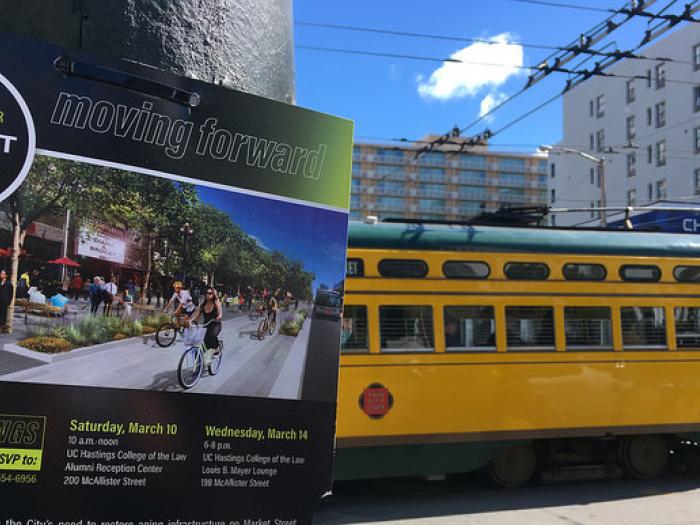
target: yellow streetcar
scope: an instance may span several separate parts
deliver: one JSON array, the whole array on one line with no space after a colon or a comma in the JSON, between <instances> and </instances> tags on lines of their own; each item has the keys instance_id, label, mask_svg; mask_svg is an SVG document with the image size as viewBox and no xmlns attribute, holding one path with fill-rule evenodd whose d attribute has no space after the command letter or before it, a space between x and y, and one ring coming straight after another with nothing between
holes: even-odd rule
<instances>
[{"instance_id":1,"label":"yellow streetcar","mask_svg":"<svg viewBox=\"0 0 700 525\"><path fill-rule=\"evenodd\" d=\"M700 237L688 234L389 223L351 223L342 328L337 435L336 479L461 472L483 467L499 486L516 486L528 481L537 470L564 465L623 469L634 477L651 478L666 470L670 452L700 429Z\"/></svg>"}]
</instances>

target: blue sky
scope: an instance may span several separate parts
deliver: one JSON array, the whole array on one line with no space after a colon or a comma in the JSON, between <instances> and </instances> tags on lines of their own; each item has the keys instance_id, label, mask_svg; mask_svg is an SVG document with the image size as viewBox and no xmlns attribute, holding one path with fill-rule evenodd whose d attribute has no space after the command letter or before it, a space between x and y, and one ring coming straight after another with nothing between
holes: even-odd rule
<instances>
[{"instance_id":1,"label":"blue sky","mask_svg":"<svg viewBox=\"0 0 700 525\"><path fill-rule=\"evenodd\" d=\"M232 221L257 240L258 244L269 250L279 250L291 259L302 261L305 269L312 272L316 275L313 285L314 291L321 282L333 286L343 278L345 267L346 223L347 219L345 214L259 197L205 187L197 186L197 192L203 202L210 204L229 215Z\"/></svg>"},{"instance_id":2,"label":"blue sky","mask_svg":"<svg viewBox=\"0 0 700 525\"><path fill-rule=\"evenodd\" d=\"M456 124L462 127L476 119L483 103L517 92L526 82L527 71L483 66L462 66L437 72L443 63L329 53L296 48L297 101L300 105L355 120L356 141L370 141L367 137L419 139L429 133L444 133ZM296 21L337 24L464 37L499 38L521 43L564 46L606 18L606 13L519 3L512 0L436 0L428 3L415 0L358 0L335 2L316 0L295 0L294 15ZM302 45L353 49L444 58L456 54L473 62L538 64L553 51L526 47L480 45L465 50L471 43L403 37L309 27L295 24L295 44ZM529 118L498 135L492 141L499 149L533 151L537 144L559 142L561 135L561 103L559 99ZM496 130L563 89L566 79L564 74L553 74L495 113L493 121L480 123L464 133L470 135L483 131L485 127ZM636 47L647 27L644 21L634 20L621 27L601 43L623 50ZM621 0L566 0L583 6L618 9L628 2ZM683 8L678 3L670 12ZM659 10L666 3L661 3L653 9Z\"/></svg>"}]
</instances>

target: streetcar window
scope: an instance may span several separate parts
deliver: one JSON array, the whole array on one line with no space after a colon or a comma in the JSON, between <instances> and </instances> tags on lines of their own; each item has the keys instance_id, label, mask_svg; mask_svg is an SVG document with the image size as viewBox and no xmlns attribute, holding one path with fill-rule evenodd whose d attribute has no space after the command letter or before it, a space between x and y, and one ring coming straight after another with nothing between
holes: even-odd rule
<instances>
[{"instance_id":1,"label":"streetcar window","mask_svg":"<svg viewBox=\"0 0 700 525\"><path fill-rule=\"evenodd\" d=\"M508 350L523 351L555 350L553 312L553 308L540 306L506 306L506 329Z\"/></svg>"},{"instance_id":2,"label":"streetcar window","mask_svg":"<svg viewBox=\"0 0 700 525\"><path fill-rule=\"evenodd\" d=\"M620 267L620 276L622 280L636 282L656 282L660 280L661 276L661 271L657 266L651 265L624 265Z\"/></svg>"},{"instance_id":3,"label":"streetcar window","mask_svg":"<svg viewBox=\"0 0 700 525\"><path fill-rule=\"evenodd\" d=\"M700 283L700 266L675 266L673 273L674 277L677 281L681 282Z\"/></svg>"},{"instance_id":4,"label":"streetcar window","mask_svg":"<svg viewBox=\"0 0 700 525\"><path fill-rule=\"evenodd\" d=\"M420 260L398 259L385 259L380 261L378 267L380 275L384 277L405 278L417 278L424 277L428 271L428 266L424 261Z\"/></svg>"},{"instance_id":5,"label":"streetcar window","mask_svg":"<svg viewBox=\"0 0 700 525\"><path fill-rule=\"evenodd\" d=\"M644 307L636 306L634 307L622 307L621 312L622 334L624 349L634 349L657 348L666 346L666 335L664 307Z\"/></svg>"},{"instance_id":6,"label":"streetcar window","mask_svg":"<svg viewBox=\"0 0 700 525\"><path fill-rule=\"evenodd\" d=\"M676 343L678 348L700 348L700 307L676 307L674 313L676 332Z\"/></svg>"},{"instance_id":7,"label":"streetcar window","mask_svg":"<svg viewBox=\"0 0 700 525\"><path fill-rule=\"evenodd\" d=\"M607 350L612 348L611 311L611 307L564 307L564 324L567 350Z\"/></svg>"},{"instance_id":8,"label":"streetcar window","mask_svg":"<svg viewBox=\"0 0 700 525\"><path fill-rule=\"evenodd\" d=\"M563 275L566 280L597 281L605 280L607 273L605 267L599 264L592 264L570 263L564 265L562 271Z\"/></svg>"},{"instance_id":9,"label":"streetcar window","mask_svg":"<svg viewBox=\"0 0 700 525\"><path fill-rule=\"evenodd\" d=\"M474 261L448 261L443 264L443 273L447 278L464 279L483 279L488 277L490 273L490 269L488 264L484 262Z\"/></svg>"},{"instance_id":10,"label":"streetcar window","mask_svg":"<svg viewBox=\"0 0 700 525\"><path fill-rule=\"evenodd\" d=\"M346 277L364 277L364 267L363 260L359 258L348 258L346 261Z\"/></svg>"},{"instance_id":11,"label":"streetcar window","mask_svg":"<svg viewBox=\"0 0 700 525\"><path fill-rule=\"evenodd\" d=\"M367 307L358 305L345 305L343 311L343 315L341 323L341 352L346 353L365 353L369 352L368 337Z\"/></svg>"},{"instance_id":12,"label":"streetcar window","mask_svg":"<svg viewBox=\"0 0 700 525\"><path fill-rule=\"evenodd\" d=\"M447 351L495 351L495 319L493 306L446 306L444 310L444 322L445 344Z\"/></svg>"},{"instance_id":13,"label":"streetcar window","mask_svg":"<svg viewBox=\"0 0 700 525\"><path fill-rule=\"evenodd\" d=\"M519 280L544 280L548 278L549 274L549 269L547 265L543 263L508 262L504 268L504 273L508 279Z\"/></svg>"},{"instance_id":14,"label":"streetcar window","mask_svg":"<svg viewBox=\"0 0 700 525\"><path fill-rule=\"evenodd\" d=\"M379 306L381 352L430 352L434 351L433 336L432 306Z\"/></svg>"}]
</instances>

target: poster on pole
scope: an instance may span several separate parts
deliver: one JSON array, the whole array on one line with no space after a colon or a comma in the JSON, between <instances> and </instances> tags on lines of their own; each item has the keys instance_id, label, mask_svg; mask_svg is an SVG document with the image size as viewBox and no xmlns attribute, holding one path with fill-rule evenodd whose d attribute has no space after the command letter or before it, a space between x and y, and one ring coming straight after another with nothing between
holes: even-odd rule
<instances>
[{"instance_id":1,"label":"poster on pole","mask_svg":"<svg viewBox=\"0 0 700 525\"><path fill-rule=\"evenodd\" d=\"M335 422L340 316L314 316L314 297L342 287L345 269L353 126L350 121L122 61L64 49L48 43L0 33L0 298L0 496L2 525L207 524L237 525L309 523L318 499L330 489Z\"/></svg>"}]
</instances>

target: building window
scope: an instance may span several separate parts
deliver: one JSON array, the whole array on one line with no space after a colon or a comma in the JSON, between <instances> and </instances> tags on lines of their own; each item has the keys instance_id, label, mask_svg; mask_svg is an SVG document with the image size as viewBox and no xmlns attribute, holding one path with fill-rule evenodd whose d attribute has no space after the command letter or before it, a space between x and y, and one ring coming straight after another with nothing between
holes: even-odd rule
<instances>
[{"instance_id":1,"label":"building window","mask_svg":"<svg viewBox=\"0 0 700 525\"><path fill-rule=\"evenodd\" d=\"M626 154L627 164L627 176L632 177L636 175L636 154L634 152Z\"/></svg>"},{"instance_id":2,"label":"building window","mask_svg":"<svg viewBox=\"0 0 700 525\"><path fill-rule=\"evenodd\" d=\"M367 307L356 305L344 305L341 330L341 353L369 353L368 336Z\"/></svg>"},{"instance_id":3,"label":"building window","mask_svg":"<svg viewBox=\"0 0 700 525\"><path fill-rule=\"evenodd\" d=\"M666 72L665 63L660 63L655 66L655 88L660 89L664 87L666 82Z\"/></svg>"},{"instance_id":4,"label":"building window","mask_svg":"<svg viewBox=\"0 0 700 525\"><path fill-rule=\"evenodd\" d=\"M700 168L696 168L694 171L694 191L695 195L700 195Z\"/></svg>"},{"instance_id":5,"label":"building window","mask_svg":"<svg viewBox=\"0 0 700 525\"><path fill-rule=\"evenodd\" d=\"M656 120L655 124L657 128L664 126L666 123L666 111L665 102L660 102L656 104L655 109Z\"/></svg>"},{"instance_id":6,"label":"building window","mask_svg":"<svg viewBox=\"0 0 700 525\"><path fill-rule=\"evenodd\" d=\"M646 114L647 118L646 117L647 122L647 126L651 126L652 124L652 110L649 106L646 110Z\"/></svg>"},{"instance_id":7,"label":"building window","mask_svg":"<svg viewBox=\"0 0 700 525\"><path fill-rule=\"evenodd\" d=\"M553 163L551 163L550 166L550 176L551 178L555 178L556 169L555 166L557 166Z\"/></svg>"},{"instance_id":8,"label":"building window","mask_svg":"<svg viewBox=\"0 0 700 525\"><path fill-rule=\"evenodd\" d=\"M652 74L651 70L647 70L646 73L647 84L647 88L651 88L652 82Z\"/></svg>"},{"instance_id":9,"label":"building window","mask_svg":"<svg viewBox=\"0 0 700 525\"><path fill-rule=\"evenodd\" d=\"M564 307L564 324L567 350L571 349L582 350L603 350L612 349L612 334L611 307Z\"/></svg>"},{"instance_id":10,"label":"building window","mask_svg":"<svg viewBox=\"0 0 700 525\"><path fill-rule=\"evenodd\" d=\"M666 199L667 195L666 184L666 179L663 179L656 182L656 195L657 199L662 200Z\"/></svg>"},{"instance_id":11,"label":"building window","mask_svg":"<svg viewBox=\"0 0 700 525\"><path fill-rule=\"evenodd\" d=\"M696 112L700 111L700 86L695 86L693 89L693 111Z\"/></svg>"},{"instance_id":12,"label":"building window","mask_svg":"<svg viewBox=\"0 0 700 525\"><path fill-rule=\"evenodd\" d=\"M694 127L694 152L696 153L700 153L700 127L696 127L695 129Z\"/></svg>"},{"instance_id":13,"label":"building window","mask_svg":"<svg viewBox=\"0 0 700 525\"><path fill-rule=\"evenodd\" d=\"M602 172L599 166L597 166L596 169L596 175L597 173L596 182L596 186L599 188L601 188L602 184Z\"/></svg>"},{"instance_id":14,"label":"building window","mask_svg":"<svg viewBox=\"0 0 700 525\"><path fill-rule=\"evenodd\" d=\"M495 336L495 319L493 306L446 306L444 310L444 322L445 346L448 351L496 351Z\"/></svg>"},{"instance_id":15,"label":"building window","mask_svg":"<svg viewBox=\"0 0 700 525\"><path fill-rule=\"evenodd\" d=\"M598 152L602 152L604 150L605 146L605 130L601 129L602 130L598 130L596 134L597 148L596 148Z\"/></svg>"},{"instance_id":16,"label":"building window","mask_svg":"<svg viewBox=\"0 0 700 525\"><path fill-rule=\"evenodd\" d=\"M635 90L634 79L631 79L626 81L626 100L627 104L634 102L636 98Z\"/></svg>"},{"instance_id":17,"label":"building window","mask_svg":"<svg viewBox=\"0 0 700 525\"><path fill-rule=\"evenodd\" d=\"M636 189L631 189L627 191L627 205L630 206L634 206L636 203Z\"/></svg>"},{"instance_id":18,"label":"building window","mask_svg":"<svg viewBox=\"0 0 700 525\"><path fill-rule=\"evenodd\" d=\"M552 204L556 202L556 196L555 189L551 189L550 192L550 200Z\"/></svg>"},{"instance_id":19,"label":"building window","mask_svg":"<svg viewBox=\"0 0 700 525\"><path fill-rule=\"evenodd\" d=\"M594 145L594 136L595 135L591 134L589 136L589 150L593 151L595 146Z\"/></svg>"},{"instance_id":20,"label":"building window","mask_svg":"<svg viewBox=\"0 0 700 525\"><path fill-rule=\"evenodd\" d=\"M626 120L626 136L627 140L631 140L636 137L636 133L635 116L629 116Z\"/></svg>"},{"instance_id":21,"label":"building window","mask_svg":"<svg viewBox=\"0 0 700 525\"><path fill-rule=\"evenodd\" d=\"M653 149L652 145L648 145L646 149L647 149L647 163L650 164L653 162Z\"/></svg>"},{"instance_id":22,"label":"building window","mask_svg":"<svg viewBox=\"0 0 700 525\"><path fill-rule=\"evenodd\" d=\"M700 69L700 44L693 46L692 53L692 59L694 67L695 70Z\"/></svg>"},{"instance_id":23,"label":"building window","mask_svg":"<svg viewBox=\"0 0 700 525\"><path fill-rule=\"evenodd\" d=\"M625 348L663 347L666 345L665 317L663 307L621 307L622 338Z\"/></svg>"},{"instance_id":24,"label":"building window","mask_svg":"<svg viewBox=\"0 0 700 525\"><path fill-rule=\"evenodd\" d=\"M594 116L594 102L593 100L589 100L589 116Z\"/></svg>"},{"instance_id":25,"label":"building window","mask_svg":"<svg viewBox=\"0 0 700 525\"><path fill-rule=\"evenodd\" d=\"M592 186L595 182L595 168L590 168L589 175L590 179L590 183Z\"/></svg>"},{"instance_id":26,"label":"building window","mask_svg":"<svg viewBox=\"0 0 700 525\"><path fill-rule=\"evenodd\" d=\"M666 144L665 140L656 143L656 166L662 166L666 164Z\"/></svg>"},{"instance_id":27,"label":"building window","mask_svg":"<svg viewBox=\"0 0 700 525\"><path fill-rule=\"evenodd\" d=\"M509 350L555 350L554 335L553 308L542 306L506 306L506 325L507 345Z\"/></svg>"},{"instance_id":28,"label":"building window","mask_svg":"<svg viewBox=\"0 0 700 525\"><path fill-rule=\"evenodd\" d=\"M597 97L596 98L596 118L600 118L604 117L605 113L605 96L602 94Z\"/></svg>"},{"instance_id":29,"label":"building window","mask_svg":"<svg viewBox=\"0 0 700 525\"><path fill-rule=\"evenodd\" d=\"M653 199L653 185L652 183L648 183L647 186L647 200L650 201Z\"/></svg>"},{"instance_id":30,"label":"building window","mask_svg":"<svg viewBox=\"0 0 700 525\"><path fill-rule=\"evenodd\" d=\"M433 352L433 323L431 306L379 306L381 352Z\"/></svg>"}]
</instances>

